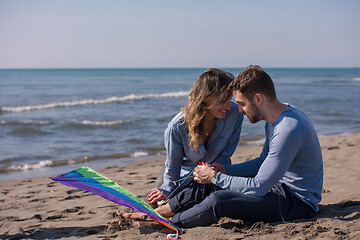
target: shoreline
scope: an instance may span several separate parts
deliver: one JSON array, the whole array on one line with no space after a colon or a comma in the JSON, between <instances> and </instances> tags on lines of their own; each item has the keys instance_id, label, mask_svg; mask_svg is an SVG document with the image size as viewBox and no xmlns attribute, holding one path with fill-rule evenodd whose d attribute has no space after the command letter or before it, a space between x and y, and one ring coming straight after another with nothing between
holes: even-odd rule
<instances>
[{"instance_id":1,"label":"shoreline","mask_svg":"<svg viewBox=\"0 0 360 240\"><path fill-rule=\"evenodd\" d=\"M72 240L80 237L84 239L156 239L166 239L166 235L172 231L160 226L151 226L121 230L117 226L118 218L113 215L117 209L126 210L126 207L120 206L93 194L65 186L52 180L48 177L34 177L0 182L0 239L55 239L64 238ZM319 212L315 219L282 223L253 223L223 218L216 224L206 227L197 227L185 230L185 234L180 237L184 240L189 239L243 239L316 239L320 238L335 239L356 239L360 237L360 190L355 186L360 180L360 133L351 133L327 136L319 136L324 162L324 179L323 194ZM95 170L139 197L145 197L159 173L166 157L157 158L135 161L125 166L110 166ZM232 159L233 163L245 161L258 156L262 149L261 145L238 146Z\"/></svg>"},{"instance_id":2,"label":"shoreline","mask_svg":"<svg viewBox=\"0 0 360 240\"><path fill-rule=\"evenodd\" d=\"M59 165L54 165L46 166L46 162L53 160L48 160L42 161L35 164L40 166L44 161L44 166L36 167L34 169L24 170L13 170L7 173L0 173L0 182L6 182L15 180L32 178L41 177L49 177L54 175L58 175L84 166L88 166L95 170L98 170L106 167L113 166L123 167L124 166L128 166L140 161L148 161L155 160L162 157L165 161L166 153L164 154L160 153L143 156L135 157L133 156L115 159L110 159L98 160L86 162L81 162L73 164ZM256 146L263 145L265 139L254 139L248 138L244 140L241 137L237 148L252 146ZM318 135L319 139L323 137L327 137L357 134L360 134L360 132L348 132L350 133L326 134Z\"/></svg>"}]
</instances>

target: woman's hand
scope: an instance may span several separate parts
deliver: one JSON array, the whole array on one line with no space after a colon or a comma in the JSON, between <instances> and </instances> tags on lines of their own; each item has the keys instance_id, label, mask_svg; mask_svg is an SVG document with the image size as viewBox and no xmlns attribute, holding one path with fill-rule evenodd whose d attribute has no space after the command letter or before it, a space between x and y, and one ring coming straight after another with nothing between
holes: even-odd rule
<instances>
[{"instance_id":1,"label":"woman's hand","mask_svg":"<svg viewBox=\"0 0 360 240\"><path fill-rule=\"evenodd\" d=\"M166 196L161 193L159 189L155 188L156 189L152 189L151 188L150 193L148 197L148 202L151 204L153 204L160 200L166 199Z\"/></svg>"}]
</instances>

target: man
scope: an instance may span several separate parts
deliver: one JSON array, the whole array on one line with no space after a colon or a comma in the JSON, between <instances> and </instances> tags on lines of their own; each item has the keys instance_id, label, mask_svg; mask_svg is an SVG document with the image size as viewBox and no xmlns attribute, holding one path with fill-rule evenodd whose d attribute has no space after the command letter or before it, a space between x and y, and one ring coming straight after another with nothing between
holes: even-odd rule
<instances>
[{"instance_id":1,"label":"man","mask_svg":"<svg viewBox=\"0 0 360 240\"><path fill-rule=\"evenodd\" d=\"M196 189L196 196L193 196L195 190L183 189L164 206L160 207L157 211L167 217L172 216L171 222L181 227L205 226L216 222L222 217L227 217L252 221L274 222L308 218L312 218L318 210L318 205L320 201L323 181L323 166L320 145L314 128L307 116L299 110L288 104L282 103L277 99L272 79L260 66L249 66L236 77L231 85L236 100L239 106L239 111L247 115L250 122L255 123L261 120L266 121L265 126L266 138L261 155L257 158L240 164L228 165L213 164L213 167L207 164L198 166L194 172L194 179L192 189Z\"/></svg>"}]
</instances>

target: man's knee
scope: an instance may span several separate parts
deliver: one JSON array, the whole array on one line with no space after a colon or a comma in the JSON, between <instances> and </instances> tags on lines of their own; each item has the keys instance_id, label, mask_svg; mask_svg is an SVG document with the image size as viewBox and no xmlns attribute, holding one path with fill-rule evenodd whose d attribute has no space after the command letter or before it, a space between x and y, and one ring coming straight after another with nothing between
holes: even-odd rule
<instances>
[{"instance_id":1,"label":"man's knee","mask_svg":"<svg viewBox=\"0 0 360 240\"><path fill-rule=\"evenodd\" d=\"M226 201L227 197L226 191L216 191L208 196L208 203L214 208L221 208L224 202Z\"/></svg>"}]
</instances>

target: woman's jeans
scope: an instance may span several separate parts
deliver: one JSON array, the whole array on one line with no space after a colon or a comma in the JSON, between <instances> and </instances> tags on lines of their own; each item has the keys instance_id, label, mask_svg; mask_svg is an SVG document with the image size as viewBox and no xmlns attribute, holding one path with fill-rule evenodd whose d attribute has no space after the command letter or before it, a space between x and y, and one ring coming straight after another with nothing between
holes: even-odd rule
<instances>
[{"instance_id":1,"label":"woman's jeans","mask_svg":"<svg viewBox=\"0 0 360 240\"><path fill-rule=\"evenodd\" d=\"M176 214L170 221L180 227L185 227L206 226L217 222L222 217L227 217L235 219L240 219L255 222L259 221L268 222L290 221L296 219L306 219L314 217L315 212L310 206L287 191L286 185L282 185L285 191L285 196L276 191L269 191L264 197L257 197L251 196L235 191L223 190L212 184L202 184L192 181L189 185L169 200L170 209Z\"/></svg>"}]
</instances>

